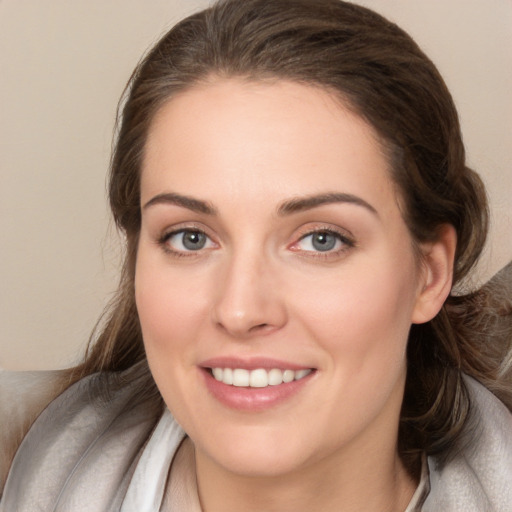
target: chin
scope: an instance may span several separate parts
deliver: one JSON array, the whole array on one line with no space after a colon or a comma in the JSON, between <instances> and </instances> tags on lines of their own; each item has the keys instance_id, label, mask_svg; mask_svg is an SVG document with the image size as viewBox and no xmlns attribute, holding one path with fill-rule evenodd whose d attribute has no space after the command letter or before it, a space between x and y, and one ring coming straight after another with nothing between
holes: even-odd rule
<instances>
[{"instance_id":1,"label":"chin","mask_svg":"<svg viewBox=\"0 0 512 512\"><path fill-rule=\"evenodd\" d=\"M223 453L217 463L229 472L241 476L252 478L272 478L292 473L300 468L304 464L298 458L296 453L289 457L279 451L270 454L267 449L254 450L259 453L248 453L241 455L238 453Z\"/></svg>"},{"instance_id":2,"label":"chin","mask_svg":"<svg viewBox=\"0 0 512 512\"><path fill-rule=\"evenodd\" d=\"M276 433L264 428L250 427L241 427L235 431L228 432L224 438L208 442L205 447L195 442L197 456L203 455L215 465L222 467L225 471L247 477L274 477L291 473L306 465L311 457L305 440L290 438L289 431Z\"/></svg>"}]
</instances>

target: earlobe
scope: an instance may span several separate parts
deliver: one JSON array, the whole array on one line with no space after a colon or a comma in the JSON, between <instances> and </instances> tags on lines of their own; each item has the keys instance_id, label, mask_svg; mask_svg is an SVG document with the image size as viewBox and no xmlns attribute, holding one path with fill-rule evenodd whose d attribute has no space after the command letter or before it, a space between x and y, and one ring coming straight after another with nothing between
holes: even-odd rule
<instances>
[{"instance_id":1,"label":"earlobe","mask_svg":"<svg viewBox=\"0 0 512 512\"><path fill-rule=\"evenodd\" d=\"M418 324L427 322L436 316L451 291L453 275L453 268L457 237L454 227L446 223L439 228L437 241L422 244L422 265L424 270L419 287L417 298L412 318L412 323Z\"/></svg>"}]
</instances>

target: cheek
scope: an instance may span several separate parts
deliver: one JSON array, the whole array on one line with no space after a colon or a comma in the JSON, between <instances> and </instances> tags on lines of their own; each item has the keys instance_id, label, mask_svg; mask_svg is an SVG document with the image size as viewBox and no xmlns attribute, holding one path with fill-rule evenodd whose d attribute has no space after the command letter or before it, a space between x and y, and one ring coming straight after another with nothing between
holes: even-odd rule
<instances>
[{"instance_id":1,"label":"cheek","mask_svg":"<svg viewBox=\"0 0 512 512\"><path fill-rule=\"evenodd\" d=\"M192 347L188 340L194 339L195 334L207 316L207 304L205 298L204 289L200 292L197 286L193 286L182 273L172 272L170 268L164 265L156 263L141 250L136 267L135 290L135 298L142 329L145 347L150 360L153 355L176 354L186 347Z\"/></svg>"},{"instance_id":2,"label":"cheek","mask_svg":"<svg viewBox=\"0 0 512 512\"><path fill-rule=\"evenodd\" d=\"M300 299L301 318L304 324L331 357L331 363L339 371L352 374L358 378L391 372L395 374L404 369L406 345L415 301L415 266L413 261L396 261L384 255L377 259L378 265L371 261L358 260L354 265L347 265L340 274L331 276L323 282L317 282L315 287L316 293L311 293L311 282L308 294L305 288L297 289L293 294Z\"/></svg>"},{"instance_id":3,"label":"cheek","mask_svg":"<svg viewBox=\"0 0 512 512\"><path fill-rule=\"evenodd\" d=\"M144 343L149 366L154 379L165 401L178 418L188 417L190 404L195 401L190 398L195 396L197 383L194 379L196 373L197 351L197 341L202 324L207 315L203 306L205 301L201 299L188 282L171 271L166 265L156 264L151 257L147 257L142 249L137 262L135 285L135 299L141 325Z\"/></svg>"}]
</instances>

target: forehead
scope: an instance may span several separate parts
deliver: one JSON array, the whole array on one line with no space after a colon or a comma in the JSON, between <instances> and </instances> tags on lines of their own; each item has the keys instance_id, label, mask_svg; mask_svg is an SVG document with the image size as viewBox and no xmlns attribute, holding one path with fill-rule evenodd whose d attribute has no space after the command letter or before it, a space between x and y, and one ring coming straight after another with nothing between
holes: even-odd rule
<instances>
[{"instance_id":1,"label":"forehead","mask_svg":"<svg viewBox=\"0 0 512 512\"><path fill-rule=\"evenodd\" d=\"M142 201L152 194L161 193L163 187L179 193L189 193L192 186L199 196L223 188L233 198L241 193L250 192L252 197L268 196L270 192L285 195L320 193L335 189L354 194L368 194L370 188L391 193L392 186L389 177L388 160L375 130L331 92L320 88L286 81L264 82L247 81L240 79L220 79L189 89L172 98L158 112L154 118L149 131L142 171Z\"/></svg>"}]
</instances>

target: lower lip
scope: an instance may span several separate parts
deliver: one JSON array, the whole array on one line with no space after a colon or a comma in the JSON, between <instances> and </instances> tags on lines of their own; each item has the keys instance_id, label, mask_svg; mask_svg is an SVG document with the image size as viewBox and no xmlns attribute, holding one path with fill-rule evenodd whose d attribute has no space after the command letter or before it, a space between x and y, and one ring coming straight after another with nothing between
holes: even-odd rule
<instances>
[{"instance_id":1,"label":"lower lip","mask_svg":"<svg viewBox=\"0 0 512 512\"><path fill-rule=\"evenodd\" d=\"M216 380L211 374L209 370L202 369L202 373L208 390L219 402L228 407L234 409L257 412L271 408L288 400L300 391L310 380L315 373L314 371L301 379L275 386L268 386L264 388L238 387L231 385L227 385Z\"/></svg>"}]
</instances>

